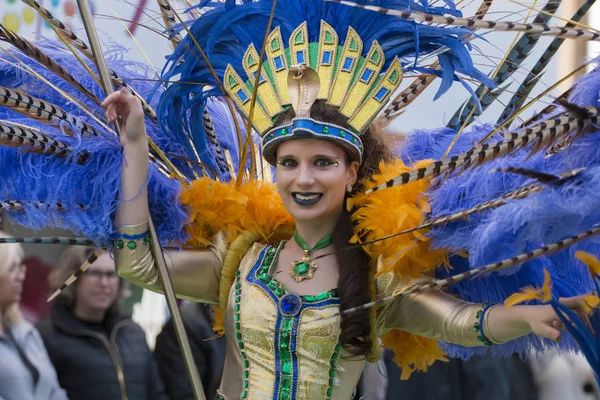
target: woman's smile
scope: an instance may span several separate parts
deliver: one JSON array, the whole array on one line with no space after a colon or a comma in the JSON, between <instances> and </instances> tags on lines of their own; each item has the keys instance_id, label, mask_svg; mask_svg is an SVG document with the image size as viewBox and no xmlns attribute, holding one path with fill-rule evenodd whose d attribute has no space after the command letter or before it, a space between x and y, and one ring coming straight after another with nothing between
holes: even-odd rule
<instances>
[{"instance_id":1,"label":"woman's smile","mask_svg":"<svg viewBox=\"0 0 600 400\"><path fill-rule=\"evenodd\" d=\"M314 205L318 202L323 198L323 193L307 192L293 192L292 195L293 200L300 206L308 207Z\"/></svg>"}]
</instances>

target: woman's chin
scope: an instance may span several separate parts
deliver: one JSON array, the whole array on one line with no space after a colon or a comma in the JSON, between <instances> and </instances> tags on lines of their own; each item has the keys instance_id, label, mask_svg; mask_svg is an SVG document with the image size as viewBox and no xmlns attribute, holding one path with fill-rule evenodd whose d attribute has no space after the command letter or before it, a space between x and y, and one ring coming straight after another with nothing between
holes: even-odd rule
<instances>
[{"instance_id":1,"label":"woman's chin","mask_svg":"<svg viewBox=\"0 0 600 400\"><path fill-rule=\"evenodd\" d=\"M313 220L325 217L325 212L321 207L313 206L307 207L296 205L294 205L290 211L291 215L293 216L296 221L313 221Z\"/></svg>"}]
</instances>

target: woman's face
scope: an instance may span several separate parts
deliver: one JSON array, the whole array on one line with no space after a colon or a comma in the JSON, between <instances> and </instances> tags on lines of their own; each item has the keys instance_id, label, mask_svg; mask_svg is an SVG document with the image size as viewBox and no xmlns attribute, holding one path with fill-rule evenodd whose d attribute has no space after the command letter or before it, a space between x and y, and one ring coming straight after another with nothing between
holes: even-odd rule
<instances>
[{"instance_id":1,"label":"woman's face","mask_svg":"<svg viewBox=\"0 0 600 400\"><path fill-rule=\"evenodd\" d=\"M17 256L9 266L8 273L0 277L0 307L5 308L20 301L23 288L23 283L25 279L26 268L22 261L21 256Z\"/></svg>"},{"instance_id":2,"label":"woman's face","mask_svg":"<svg viewBox=\"0 0 600 400\"><path fill-rule=\"evenodd\" d=\"M102 253L95 262L91 264L86 272L80 277L78 285L76 289L76 306L85 313L96 312L106 312L117 300L120 289L120 281L115 269L114 261L108 253Z\"/></svg>"},{"instance_id":3,"label":"woman's face","mask_svg":"<svg viewBox=\"0 0 600 400\"><path fill-rule=\"evenodd\" d=\"M279 193L286 209L298 221L311 221L319 219L337 219L341 211L347 183L353 185L356 181L359 164L355 161L348 165L346 153L339 147L334 144L324 140L314 139L287 140L278 146L277 153L276 180Z\"/></svg>"}]
</instances>

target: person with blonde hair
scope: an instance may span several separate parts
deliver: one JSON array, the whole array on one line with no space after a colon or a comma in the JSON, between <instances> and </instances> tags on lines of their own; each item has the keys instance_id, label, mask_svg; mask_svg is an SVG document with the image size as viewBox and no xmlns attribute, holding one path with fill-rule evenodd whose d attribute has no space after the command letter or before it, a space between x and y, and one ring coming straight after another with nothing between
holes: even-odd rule
<instances>
[{"instance_id":1,"label":"person with blonde hair","mask_svg":"<svg viewBox=\"0 0 600 400\"><path fill-rule=\"evenodd\" d=\"M23 259L24 254L22 247L18 244L3 244L0 248L0 361L0 400L64 400L68 398L58 383L56 373L50 361L39 332L28 322L23 319L19 309L19 303L21 296L26 269ZM0 236L7 237L4 233L0 232Z\"/></svg>"},{"instance_id":2,"label":"person with blonde hair","mask_svg":"<svg viewBox=\"0 0 600 400\"><path fill-rule=\"evenodd\" d=\"M59 381L71 400L103 400L108 399L165 400L164 390L153 355L148 347L143 330L120 310L121 301L127 296L127 286L116 274L114 262L109 253L104 253L97 258L80 278L57 297L50 316L39 323L39 329L57 372ZM69 248L64 252L49 279L51 288L55 290L93 254L94 249L78 246Z\"/></svg>"}]
</instances>

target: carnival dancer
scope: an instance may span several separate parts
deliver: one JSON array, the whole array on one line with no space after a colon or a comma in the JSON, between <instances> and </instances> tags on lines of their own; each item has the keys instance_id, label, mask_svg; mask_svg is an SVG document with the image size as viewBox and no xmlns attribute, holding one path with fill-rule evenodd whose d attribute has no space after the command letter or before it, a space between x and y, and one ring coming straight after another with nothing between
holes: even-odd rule
<instances>
[{"instance_id":1,"label":"carnival dancer","mask_svg":"<svg viewBox=\"0 0 600 400\"><path fill-rule=\"evenodd\" d=\"M474 68L465 41L474 37L472 29L503 29L597 40L599 35L581 28L545 26L543 18L532 25L461 18L451 1L438 8L423 1L393 0L340 4L331 1L270 1L210 3L193 24L174 27L169 38L178 46L163 70L159 103L140 101L154 93L146 84L133 89L113 70L113 81L124 89L105 98L106 119L81 117L80 102L98 111L98 95L80 87L77 101L68 101L58 85L51 86L62 107L46 105L48 100L5 89L10 113L47 112L50 125L70 128L57 142L24 125L24 121L9 113L11 123L1 125L14 146L25 137L36 151L57 156L47 159L7 152L2 162L25 165L26 174L7 168L8 193L20 200L5 204L24 225L67 225L102 244L112 237L120 275L150 290L162 290L149 245L148 222L151 213L163 242L187 248L167 253L173 282L179 297L220 305L222 320L217 318L216 329L226 335L228 349L219 398L349 399L365 363L380 358L379 336L386 347L394 348L404 375L444 358L438 340L468 347L491 346L506 353L561 341L560 325L579 322L576 312L599 303L598 297L572 297L589 291L595 283L569 250L560 261L546 255L599 234L594 166L600 161L594 151L576 148L578 143L594 140L598 117L597 86L588 83L588 92L595 92L596 102L578 99L546 111L521 130L507 133L504 141L474 146L471 141L496 136L494 128L477 129L462 137L454 130L413 133L400 150L387 148L379 135L376 118L400 84L405 69L441 77L440 95L454 82L470 77L490 86L495 83ZM539 299L552 305L510 306L480 302L489 299L500 302L525 285L540 285L544 287L508 301L510 305L524 299ZM34 87L49 74L28 78L7 63L3 80L9 87ZM578 324L564 340L571 349L576 341L588 357L597 357L599 350ZM65 191L69 201L60 199L65 179L53 186L28 177L44 172L77 181L79 191ZM67 53L43 47L70 68L72 86L89 75ZM518 168L501 167L520 178L495 182L486 169L499 160L519 161ZM534 205L556 205L553 224ZM448 158L438 150L455 134L458 139ZM60 34L89 57L84 44L72 34ZM564 223L572 214L558 205L577 205L577 223ZM409 94L392 103L383 115L414 99ZM526 203L527 214L498 214L498 210L511 210ZM467 302L437 290L452 285ZM120 146L106 122L121 125ZM418 63L426 56L438 57L437 63L425 68ZM140 70L112 62L133 77ZM167 21L174 20L167 2L162 2ZM501 269L488 280L469 280ZM483 217L454 222L481 211ZM17 47L23 40L5 31ZM583 257L591 267L600 264L591 257ZM598 253L598 247L587 242L585 249ZM526 34L526 50L536 41ZM539 182L521 187L530 176ZM482 290L468 286L491 282ZM552 145L551 158L541 151ZM530 155L520 151L531 142ZM494 230L494 234L479 234L482 229ZM426 220L430 209L437 220ZM567 144L579 150L571 156ZM426 236L419 231L436 226ZM544 173L526 169L531 164ZM418 87L432 82L427 76ZM589 83L600 81L591 73ZM276 190L270 175L274 170Z\"/></svg>"}]
</instances>

